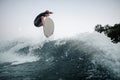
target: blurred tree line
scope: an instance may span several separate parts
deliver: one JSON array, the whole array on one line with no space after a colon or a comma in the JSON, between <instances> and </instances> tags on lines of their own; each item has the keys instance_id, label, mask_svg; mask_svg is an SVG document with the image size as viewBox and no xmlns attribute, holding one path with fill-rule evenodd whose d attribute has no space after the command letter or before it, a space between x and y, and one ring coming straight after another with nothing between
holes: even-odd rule
<instances>
[{"instance_id":1,"label":"blurred tree line","mask_svg":"<svg viewBox=\"0 0 120 80\"><path fill-rule=\"evenodd\" d=\"M115 24L114 26L107 25L103 26L100 24L96 25L95 27L95 31L96 31L100 33L102 33L102 32L107 36L111 38L112 42L116 43L120 42L120 22L119 24Z\"/></svg>"}]
</instances>

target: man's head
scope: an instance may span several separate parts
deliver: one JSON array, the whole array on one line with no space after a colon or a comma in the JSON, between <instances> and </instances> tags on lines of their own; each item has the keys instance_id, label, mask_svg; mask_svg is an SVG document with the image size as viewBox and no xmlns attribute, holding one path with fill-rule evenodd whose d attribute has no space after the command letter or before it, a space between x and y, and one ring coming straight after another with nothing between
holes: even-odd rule
<instances>
[{"instance_id":1,"label":"man's head","mask_svg":"<svg viewBox=\"0 0 120 80\"><path fill-rule=\"evenodd\" d=\"M45 13L46 18L48 16L50 15L48 14L54 14L48 10L46 10Z\"/></svg>"}]
</instances>

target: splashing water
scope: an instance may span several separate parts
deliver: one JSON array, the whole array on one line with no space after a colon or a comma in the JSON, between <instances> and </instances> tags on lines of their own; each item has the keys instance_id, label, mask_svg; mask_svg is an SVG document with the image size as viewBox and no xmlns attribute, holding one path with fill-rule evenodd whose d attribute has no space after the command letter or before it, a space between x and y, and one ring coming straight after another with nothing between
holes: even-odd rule
<instances>
[{"instance_id":1,"label":"splashing water","mask_svg":"<svg viewBox=\"0 0 120 80\"><path fill-rule=\"evenodd\" d=\"M18 79L22 79L49 80L49 79L56 80L88 80L101 79L108 80L106 79L113 80L119 80L120 78L120 43L116 44L112 43L110 39L103 34L100 34L95 32L93 33L84 33L71 38L55 40L47 40L40 42L34 42L34 40L16 40L8 42L3 43L0 43L0 64L2 65L8 62L12 64L8 67L0 68L3 74L0 77L7 80L9 75L9 71L16 70L18 74L12 73L11 74L11 80ZM22 70L26 70L23 73ZM18 68L21 66L23 68ZM8 71L7 73L4 72Z\"/></svg>"}]
</instances>

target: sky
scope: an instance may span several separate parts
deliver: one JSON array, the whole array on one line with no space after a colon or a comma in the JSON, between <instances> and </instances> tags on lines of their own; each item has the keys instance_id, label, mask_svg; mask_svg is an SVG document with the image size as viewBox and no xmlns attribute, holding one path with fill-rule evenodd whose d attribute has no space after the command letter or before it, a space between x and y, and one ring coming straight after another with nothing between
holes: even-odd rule
<instances>
[{"instance_id":1,"label":"sky","mask_svg":"<svg viewBox=\"0 0 120 80\"><path fill-rule=\"evenodd\" d=\"M120 23L120 0L0 0L0 39L7 39L25 37L37 37L44 36L43 33L43 28L36 28L33 23L34 20L36 16L40 13L46 11L44 10L49 10L55 13L49 16L53 19L55 26L54 36L55 38L70 37L74 35L86 32L93 32L94 30L95 25L99 24L106 25L106 24L113 25L116 23Z\"/></svg>"}]
</instances>

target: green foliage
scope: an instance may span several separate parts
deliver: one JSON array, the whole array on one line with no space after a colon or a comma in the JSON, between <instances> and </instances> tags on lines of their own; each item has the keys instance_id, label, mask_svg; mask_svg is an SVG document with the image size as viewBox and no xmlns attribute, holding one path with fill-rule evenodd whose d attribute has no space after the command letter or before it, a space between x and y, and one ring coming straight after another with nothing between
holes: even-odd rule
<instances>
[{"instance_id":1,"label":"green foliage","mask_svg":"<svg viewBox=\"0 0 120 80\"><path fill-rule=\"evenodd\" d=\"M119 24L115 24L114 26L107 25L103 26L99 24L95 26L95 31L99 32L100 33L104 32L104 34L111 38L112 42L116 43L120 42L120 22Z\"/></svg>"}]
</instances>

